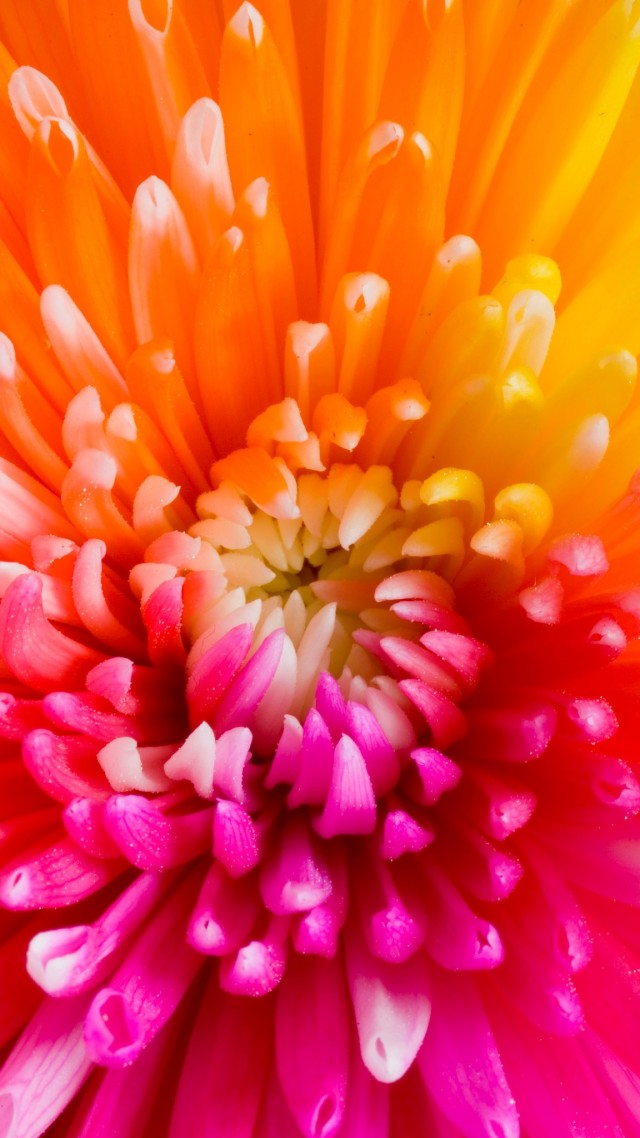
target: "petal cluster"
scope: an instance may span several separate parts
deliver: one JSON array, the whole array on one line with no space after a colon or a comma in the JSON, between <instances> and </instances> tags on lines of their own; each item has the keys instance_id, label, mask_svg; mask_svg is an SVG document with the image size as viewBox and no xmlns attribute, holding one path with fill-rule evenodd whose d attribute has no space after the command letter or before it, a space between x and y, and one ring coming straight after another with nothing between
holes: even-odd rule
<instances>
[{"instance_id":1,"label":"petal cluster","mask_svg":"<svg viewBox=\"0 0 640 1138\"><path fill-rule=\"evenodd\" d=\"M0 1135L150 1138L633 1138L640 1133L638 1002L640 871L638 483L638 161L640 11L629 1L374 0L371 4L165 0L8 0L0 11L0 1000Z\"/></svg>"}]
</instances>

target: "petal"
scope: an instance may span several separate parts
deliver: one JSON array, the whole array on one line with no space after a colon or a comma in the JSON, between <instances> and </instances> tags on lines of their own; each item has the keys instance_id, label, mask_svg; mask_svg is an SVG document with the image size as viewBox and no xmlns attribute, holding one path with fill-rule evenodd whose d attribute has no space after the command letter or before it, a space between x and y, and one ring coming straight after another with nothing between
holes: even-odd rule
<instances>
[{"instance_id":1,"label":"petal","mask_svg":"<svg viewBox=\"0 0 640 1138\"><path fill-rule=\"evenodd\" d=\"M345 1109L349 1052L349 1031L346 986L341 962L313 958L293 957L278 995L276 1011L276 1054L279 1077L289 1107L305 1138L331 1138L339 1132Z\"/></svg>"},{"instance_id":2,"label":"petal","mask_svg":"<svg viewBox=\"0 0 640 1138\"><path fill-rule=\"evenodd\" d=\"M466 1138L519 1138L520 1130L516 1105L506 1081L496 1043L486 1018L482 1004L474 983L460 976L452 977L440 972L434 979L432 1018L424 1045L418 1056L418 1063L429 1092L442 1111L462 1132Z\"/></svg>"}]
</instances>

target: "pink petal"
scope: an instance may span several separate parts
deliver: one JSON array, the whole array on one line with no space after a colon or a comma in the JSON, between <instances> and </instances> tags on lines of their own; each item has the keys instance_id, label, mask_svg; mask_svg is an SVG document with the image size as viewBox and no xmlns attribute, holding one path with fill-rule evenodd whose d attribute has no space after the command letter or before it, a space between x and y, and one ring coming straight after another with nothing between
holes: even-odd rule
<instances>
[{"instance_id":1,"label":"pink petal","mask_svg":"<svg viewBox=\"0 0 640 1138\"><path fill-rule=\"evenodd\" d=\"M504 850L495 848L474 826L468 824L460 817L447 817L447 825L451 828L450 833L443 837L443 844L440 848L449 874L465 891L483 901L501 901L511 894L524 875L522 864L513 856Z\"/></svg>"},{"instance_id":2,"label":"pink petal","mask_svg":"<svg viewBox=\"0 0 640 1138\"><path fill-rule=\"evenodd\" d=\"M92 987L112 971L119 951L138 926L142 924L174 880L173 875L147 873L139 876L93 924L47 930L37 934L30 942L27 955L27 970L38 985L49 995L67 997L76 995Z\"/></svg>"},{"instance_id":3,"label":"pink petal","mask_svg":"<svg viewBox=\"0 0 640 1138\"><path fill-rule=\"evenodd\" d=\"M425 1038L431 1012L429 971L425 956L419 953L401 965L385 963L369 953L359 930L354 925L346 936L346 952L347 972L359 1038L362 1061L374 1078L383 1083L395 1082L403 1076L412 1064Z\"/></svg>"},{"instance_id":4,"label":"pink petal","mask_svg":"<svg viewBox=\"0 0 640 1138\"><path fill-rule=\"evenodd\" d=\"M98 800L104 799L112 792L96 759L98 745L95 741L77 736L60 736L48 730L35 730L28 734L23 741L23 760L27 769L38 784L50 796L60 802L69 802L76 796L85 796Z\"/></svg>"},{"instance_id":5,"label":"pink petal","mask_svg":"<svg viewBox=\"0 0 640 1138\"><path fill-rule=\"evenodd\" d=\"M220 861L232 877L240 877L258 865L263 855L264 829L239 804L230 801L220 800L216 804L213 822L213 850L215 858Z\"/></svg>"},{"instance_id":6,"label":"pink petal","mask_svg":"<svg viewBox=\"0 0 640 1138\"><path fill-rule=\"evenodd\" d=\"M42 606L42 582L37 574L28 573L15 578L8 587L0 606L0 650L5 663L16 677L29 687L37 691L47 692L63 686L71 690L82 686L87 672L103 659L102 654L60 632L45 618Z\"/></svg>"},{"instance_id":7,"label":"pink petal","mask_svg":"<svg viewBox=\"0 0 640 1138\"><path fill-rule=\"evenodd\" d=\"M199 797L206 799L213 799L214 795L213 776L216 753L216 740L213 730L206 721L202 721L189 735L183 744L174 753L164 765L164 772L173 780L187 780L191 782Z\"/></svg>"},{"instance_id":8,"label":"pink petal","mask_svg":"<svg viewBox=\"0 0 640 1138\"><path fill-rule=\"evenodd\" d=\"M473 769L467 766L465 779L456 792L456 806L476 825L491 838L502 841L521 828L529 821L536 805L536 797L529 787L511 780L507 781L479 768Z\"/></svg>"},{"instance_id":9,"label":"pink petal","mask_svg":"<svg viewBox=\"0 0 640 1138\"><path fill-rule=\"evenodd\" d=\"M202 720L208 720L213 716L227 688L239 671L251 647L253 636L253 627L247 623L236 626L214 643L196 663L189 677L187 685L187 700L189 705L191 721L196 725Z\"/></svg>"},{"instance_id":10,"label":"pink petal","mask_svg":"<svg viewBox=\"0 0 640 1138\"><path fill-rule=\"evenodd\" d=\"M280 784L293 785L298 771L301 758L301 747L303 736L303 727L293 715L285 715L281 734L272 760L267 771L265 779L265 788L271 789Z\"/></svg>"},{"instance_id":11,"label":"pink petal","mask_svg":"<svg viewBox=\"0 0 640 1138\"><path fill-rule=\"evenodd\" d=\"M199 876L192 875L189 880L181 882L156 914L146 925L108 986L94 996L85 1021L84 1036L88 1052L94 1061L109 1067L127 1066L149 1044L176 1009L204 961L184 940L184 928L199 885Z\"/></svg>"},{"instance_id":12,"label":"pink petal","mask_svg":"<svg viewBox=\"0 0 640 1138\"><path fill-rule=\"evenodd\" d=\"M36 854L19 857L3 869L0 875L0 900L6 908L19 911L37 909L46 907L55 908L69 906L92 895L123 872L124 864L120 859L98 860L84 854L70 839L64 839Z\"/></svg>"},{"instance_id":13,"label":"pink petal","mask_svg":"<svg viewBox=\"0 0 640 1138\"><path fill-rule=\"evenodd\" d=\"M149 656L154 664L182 668L186 661L186 652L182 635L183 600L182 593L185 578L179 577L160 584L145 603L142 610L143 619L148 635L148 644Z\"/></svg>"},{"instance_id":14,"label":"pink petal","mask_svg":"<svg viewBox=\"0 0 640 1138\"><path fill-rule=\"evenodd\" d=\"M456 786L462 777L462 769L450 758L435 748L421 747L411 751L411 762L406 769L403 776L403 786L414 801L423 805L434 805L442 795Z\"/></svg>"},{"instance_id":15,"label":"pink petal","mask_svg":"<svg viewBox=\"0 0 640 1138\"><path fill-rule=\"evenodd\" d=\"M269 852L260 870L260 889L263 902L272 913L283 915L309 910L326 902L332 892L332 882L331 875L320 844L310 831L306 820L294 814L285 820L276 839L271 844Z\"/></svg>"},{"instance_id":16,"label":"pink petal","mask_svg":"<svg viewBox=\"0 0 640 1138\"><path fill-rule=\"evenodd\" d=\"M263 997L275 989L282 981L287 963L289 919L272 915L262 936L256 935L241 946L234 954L222 957L219 975L220 987L228 993L247 997Z\"/></svg>"},{"instance_id":17,"label":"pink petal","mask_svg":"<svg viewBox=\"0 0 640 1138\"><path fill-rule=\"evenodd\" d=\"M387 863L362 857L353 875L353 890L362 930L371 953L381 959L391 963L400 963L409 959L423 944L425 936L425 913L420 891L416 889L412 876L400 865L392 869Z\"/></svg>"},{"instance_id":18,"label":"pink petal","mask_svg":"<svg viewBox=\"0 0 640 1138\"><path fill-rule=\"evenodd\" d=\"M566 719L561 722L561 728L572 736L576 736L590 743L602 742L614 735L618 728L618 721L612 707L606 700L599 698L575 698L568 701L565 709Z\"/></svg>"},{"instance_id":19,"label":"pink petal","mask_svg":"<svg viewBox=\"0 0 640 1138\"><path fill-rule=\"evenodd\" d=\"M0 1133L13 1138L38 1138L60 1114L77 1093L89 1074L92 1065L83 1042L83 1020L88 998L80 997L66 1001L45 1000L15 1045L0 1073Z\"/></svg>"},{"instance_id":20,"label":"pink petal","mask_svg":"<svg viewBox=\"0 0 640 1138\"><path fill-rule=\"evenodd\" d=\"M276 1054L279 1077L288 1106L305 1138L331 1138L339 1132L345 1110L349 1056L349 1015L345 980L341 962L297 956L292 959L279 992L276 1010Z\"/></svg>"},{"instance_id":21,"label":"pink petal","mask_svg":"<svg viewBox=\"0 0 640 1138\"><path fill-rule=\"evenodd\" d=\"M433 829L426 821L420 822L400 806L394 806L385 814L381 828L379 849L381 857L386 860L393 861L407 852L419 852L430 844L435 837Z\"/></svg>"},{"instance_id":22,"label":"pink petal","mask_svg":"<svg viewBox=\"0 0 640 1138\"><path fill-rule=\"evenodd\" d=\"M62 815L63 823L67 832L77 846L85 853L92 857L103 858L119 858L120 852L105 828L103 818L104 808L103 803L84 798L75 798L65 808Z\"/></svg>"},{"instance_id":23,"label":"pink petal","mask_svg":"<svg viewBox=\"0 0 640 1138\"><path fill-rule=\"evenodd\" d=\"M463 737L466 732L466 719L462 711L446 695L434 690L418 679L401 680L400 685L401 690L416 706L424 718L431 732L435 746L439 748L446 748Z\"/></svg>"},{"instance_id":24,"label":"pink petal","mask_svg":"<svg viewBox=\"0 0 640 1138\"><path fill-rule=\"evenodd\" d=\"M137 794L112 796L106 804L104 818L107 831L126 858L138 868L148 870L160 870L187 863L202 854L210 845L213 809L207 809L184 815L165 815L158 804Z\"/></svg>"},{"instance_id":25,"label":"pink petal","mask_svg":"<svg viewBox=\"0 0 640 1138\"><path fill-rule=\"evenodd\" d=\"M438 628L427 632L420 639L420 643L448 664L463 683L468 692L474 690L479 680L482 669L490 663L493 657L489 648L482 642L465 635Z\"/></svg>"},{"instance_id":26,"label":"pink petal","mask_svg":"<svg viewBox=\"0 0 640 1138\"><path fill-rule=\"evenodd\" d=\"M284 629L275 629L263 642L228 687L217 709L215 720L216 732L226 731L233 727L250 725L252 713L266 695L276 673L282 654L285 638Z\"/></svg>"},{"instance_id":27,"label":"pink petal","mask_svg":"<svg viewBox=\"0 0 640 1138\"><path fill-rule=\"evenodd\" d=\"M212 864L203 883L189 922L187 938L194 948L207 955L220 956L235 952L246 942L256 923L260 912L260 900L256 882L251 876L234 880L228 876L224 868L218 863Z\"/></svg>"},{"instance_id":28,"label":"pink petal","mask_svg":"<svg viewBox=\"0 0 640 1138\"><path fill-rule=\"evenodd\" d=\"M482 970L495 968L502 962L504 951L500 937L494 926L473 912L446 874L432 864L428 867L428 878L431 888L425 898L427 913L427 928L425 944L431 956L445 968L455 970Z\"/></svg>"},{"instance_id":29,"label":"pink petal","mask_svg":"<svg viewBox=\"0 0 640 1138\"><path fill-rule=\"evenodd\" d=\"M601 539L594 535L579 535L575 534L558 539L552 543L547 553L548 563L560 565L568 571L572 576L585 577L595 577L604 574L609 567L605 550Z\"/></svg>"},{"instance_id":30,"label":"pink petal","mask_svg":"<svg viewBox=\"0 0 640 1138\"><path fill-rule=\"evenodd\" d=\"M326 672L320 674L316 688L315 701L317 709L335 741L347 730L347 710L346 703L336 679Z\"/></svg>"},{"instance_id":31,"label":"pink petal","mask_svg":"<svg viewBox=\"0 0 640 1138\"><path fill-rule=\"evenodd\" d=\"M332 838L339 834L367 834L373 832L376 822L376 799L362 754L357 746L349 736L343 735L335 747L333 768L331 784L323 811L313 822L314 829L325 838Z\"/></svg>"},{"instance_id":32,"label":"pink petal","mask_svg":"<svg viewBox=\"0 0 640 1138\"><path fill-rule=\"evenodd\" d=\"M349 900L349 890L347 872L347 861L344 850L335 842L326 847L326 856L329 866L332 885L331 893L326 901L294 919L292 936L297 953L323 956L330 959L336 955L341 931L347 917Z\"/></svg>"},{"instance_id":33,"label":"pink petal","mask_svg":"<svg viewBox=\"0 0 640 1138\"><path fill-rule=\"evenodd\" d=\"M378 797L388 793L396 784L400 770L400 766L396 753L372 711L362 704L350 700L347 706L347 731L358 747L364 759L374 791Z\"/></svg>"},{"instance_id":34,"label":"pink petal","mask_svg":"<svg viewBox=\"0 0 640 1138\"><path fill-rule=\"evenodd\" d=\"M311 708L306 716L298 758L298 767L295 779L287 799L288 805L292 808L302 805L323 805L330 787L334 760L334 747L330 733L324 719L315 708Z\"/></svg>"},{"instance_id":35,"label":"pink petal","mask_svg":"<svg viewBox=\"0 0 640 1138\"><path fill-rule=\"evenodd\" d=\"M429 1030L417 1060L428 1089L442 1111L462 1132L465 1138L518 1138L520 1131L516 1104L507 1084L496 1044L474 983L464 977L440 973L434 978L432 1015Z\"/></svg>"},{"instance_id":36,"label":"pink petal","mask_svg":"<svg viewBox=\"0 0 640 1138\"><path fill-rule=\"evenodd\" d=\"M169 1138L244 1138L253 1138L268 1070L273 1034L273 1007L270 999L248 1000L221 993L218 987L217 977L213 976L206 989L190 1039L176 1094L169 1132ZM289 1138L285 1132L277 1138Z\"/></svg>"}]
</instances>

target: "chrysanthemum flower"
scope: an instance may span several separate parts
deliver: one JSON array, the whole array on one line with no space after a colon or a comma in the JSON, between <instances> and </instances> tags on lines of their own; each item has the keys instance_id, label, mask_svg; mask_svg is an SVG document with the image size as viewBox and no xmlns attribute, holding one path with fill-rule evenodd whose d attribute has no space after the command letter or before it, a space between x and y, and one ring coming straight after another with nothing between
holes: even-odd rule
<instances>
[{"instance_id":1,"label":"chrysanthemum flower","mask_svg":"<svg viewBox=\"0 0 640 1138\"><path fill-rule=\"evenodd\" d=\"M637 760L640 701L640 406L635 388L640 336L640 8L629 0L258 0L4 0L0 6L0 735L0 1045L0 1138L408 1138L638 1138L640 1134L640 786Z\"/></svg>"}]
</instances>

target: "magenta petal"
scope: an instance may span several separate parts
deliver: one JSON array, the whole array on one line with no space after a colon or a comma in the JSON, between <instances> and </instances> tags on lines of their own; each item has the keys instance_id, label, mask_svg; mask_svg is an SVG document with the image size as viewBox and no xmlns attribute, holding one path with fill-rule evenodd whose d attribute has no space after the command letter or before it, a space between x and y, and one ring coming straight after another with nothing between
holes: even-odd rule
<instances>
[{"instance_id":1,"label":"magenta petal","mask_svg":"<svg viewBox=\"0 0 640 1138\"><path fill-rule=\"evenodd\" d=\"M139 795L126 795L116 795L109 799L105 806L104 819L107 831L123 854L133 865L146 870L160 870L187 863L203 853L210 846L213 817L213 807L186 815L165 815L157 804Z\"/></svg>"},{"instance_id":2,"label":"magenta petal","mask_svg":"<svg viewBox=\"0 0 640 1138\"><path fill-rule=\"evenodd\" d=\"M60 802L66 803L79 796L103 800L112 792L96 759L99 744L91 739L75 736L61 736L43 729L32 731L24 738L22 751L24 764L34 779L48 795Z\"/></svg>"},{"instance_id":3,"label":"magenta petal","mask_svg":"<svg viewBox=\"0 0 640 1138\"><path fill-rule=\"evenodd\" d=\"M7 1138L38 1138L60 1114L77 1093L87 1077L92 1067L83 1042L83 1021L87 996L63 1001L45 1000L13 1048L0 1073L0 1133Z\"/></svg>"},{"instance_id":4,"label":"magenta petal","mask_svg":"<svg viewBox=\"0 0 640 1138\"><path fill-rule=\"evenodd\" d=\"M403 785L414 801L423 805L434 805L444 793L453 789L461 779L462 773L461 768L450 758L435 748L421 747L411 751L411 762L403 775Z\"/></svg>"},{"instance_id":5,"label":"magenta petal","mask_svg":"<svg viewBox=\"0 0 640 1138\"><path fill-rule=\"evenodd\" d=\"M294 716L285 715L281 734L272 760L267 771L265 779L265 788L271 789L280 784L292 785L296 778L300 765L303 730L302 726Z\"/></svg>"},{"instance_id":6,"label":"magenta petal","mask_svg":"<svg viewBox=\"0 0 640 1138\"><path fill-rule=\"evenodd\" d=\"M446 748L463 737L467 729L465 716L455 703L445 695L417 679L401 680L399 687L416 706L424 718L431 732L435 746L439 748Z\"/></svg>"},{"instance_id":7,"label":"magenta petal","mask_svg":"<svg viewBox=\"0 0 640 1138\"><path fill-rule=\"evenodd\" d=\"M158 1092L165 1078L171 1079L176 1050L181 1044L180 1029L184 1030L184 1019L178 1014L173 1022L166 1026L129 1068L121 1069L115 1068L101 1072L101 1077L92 1083L86 1099L80 1100L79 1108L73 1115L73 1138L112 1138L114 1123L117 1119L117 1138L139 1138L158 1110Z\"/></svg>"},{"instance_id":8,"label":"magenta petal","mask_svg":"<svg viewBox=\"0 0 640 1138\"><path fill-rule=\"evenodd\" d=\"M383 1083L395 1082L403 1076L412 1064L425 1038L431 1013L430 982L428 966L424 954L417 954L400 965L387 963L371 955L355 922L346 934L346 952L347 972L360 1044L362 1061L374 1078Z\"/></svg>"},{"instance_id":9,"label":"magenta petal","mask_svg":"<svg viewBox=\"0 0 640 1138\"><path fill-rule=\"evenodd\" d=\"M391 861L408 852L416 853L427 847L434 840L434 831L428 823L419 821L401 807L393 806L385 815L382 823L379 846L380 855L383 859Z\"/></svg>"},{"instance_id":10,"label":"magenta petal","mask_svg":"<svg viewBox=\"0 0 640 1138\"><path fill-rule=\"evenodd\" d=\"M69 906L93 894L122 873L126 863L119 859L97 860L82 852L71 840L64 839L36 854L19 857L3 869L0 875L0 900L6 908L19 911L38 909L48 907L55 908Z\"/></svg>"},{"instance_id":11,"label":"magenta petal","mask_svg":"<svg viewBox=\"0 0 640 1138\"><path fill-rule=\"evenodd\" d=\"M249 940L232 955L224 956L220 965L219 981L222 989L231 994L254 997L263 997L275 989L282 981L287 963L289 922L288 918L273 916L269 921L264 935Z\"/></svg>"},{"instance_id":12,"label":"magenta petal","mask_svg":"<svg viewBox=\"0 0 640 1138\"><path fill-rule=\"evenodd\" d=\"M195 664L187 684L187 700L189 705L191 722L196 725L202 720L207 720L213 716L227 688L240 669L250 649L253 637L253 628L248 623L236 626L214 643Z\"/></svg>"},{"instance_id":13,"label":"magenta petal","mask_svg":"<svg viewBox=\"0 0 640 1138\"><path fill-rule=\"evenodd\" d=\"M338 949L340 933L347 917L349 901L349 888L347 872L347 860L343 851L335 842L326 848L332 886L331 893L326 901L294 919L292 935L294 946L298 953L324 956L329 959L334 957Z\"/></svg>"},{"instance_id":14,"label":"magenta petal","mask_svg":"<svg viewBox=\"0 0 640 1138\"><path fill-rule=\"evenodd\" d=\"M430 955L445 968L453 970L482 970L495 968L503 961L504 951L500 937L494 926L473 912L451 881L434 863L428 867L428 878L431 888L425 896L425 903L427 910L427 929L425 942Z\"/></svg>"},{"instance_id":15,"label":"magenta petal","mask_svg":"<svg viewBox=\"0 0 640 1138\"><path fill-rule=\"evenodd\" d=\"M243 807L234 802L221 800L216 803L213 824L213 852L215 857L226 869L232 877L240 877L258 865L262 857L262 834L261 829Z\"/></svg>"},{"instance_id":16,"label":"magenta petal","mask_svg":"<svg viewBox=\"0 0 640 1138\"><path fill-rule=\"evenodd\" d=\"M207 986L189 1042L179 1081L169 1129L169 1138L243 1138L253 1138L261 1109L261 1102L272 1050L273 1026L273 1008L271 999L247 1000L221 993L214 974ZM291 1138L284 1132L276 1138Z\"/></svg>"},{"instance_id":17,"label":"magenta petal","mask_svg":"<svg viewBox=\"0 0 640 1138\"><path fill-rule=\"evenodd\" d=\"M230 684L217 709L214 724L217 734L237 726L250 726L252 713L266 695L276 673L282 654L286 635L283 629L277 629L266 638Z\"/></svg>"},{"instance_id":18,"label":"magenta petal","mask_svg":"<svg viewBox=\"0 0 640 1138\"><path fill-rule=\"evenodd\" d=\"M390 1095L388 1087L371 1075L364 1064L356 1047L352 1044L352 1052L349 1073L349 1086L342 1133L350 1138L389 1138Z\"/></svg>"},{"instance_id":19,"label":"magenta petal","mask_svg":"<svg viewBox=\"0 0 640 1138\"><path fill-rule=\"evenodd\" d=\"M358 747L349 736L343 735L335 747L332 780L323 812L313 822L314 829L324 838L330 838L342 834L367 834L373 832L376 822L376 800L364 759Z\"/></svg>"},{"instance_id":20,"label":"magenta petal","mask_svg":"<svg viewBox=\"0 0 640 1138\"><path fill-rule=\"evenodd\" d=\"M84 798L75 798L65 807L62 817L66 831L80 849L92 857L120 857L120 850L106 830L103 819L104 809L103 803Z\"/></svg>"},{"instance_id":21,"label":"magenta petal","mask_svg":"<svg viewBox=\"0 0 640 1138\"><path fill-rule=\"evenodd\" d=\"M286 802L292 809L302 805L323 805L330 787L334 760L334 747L329 729L319 712L312 707L306 716L298 758L298 769Z\"/></svg>"},{"instance_id":22,"label":"magenta petal","mask_svg":"<svg viewBox=\"0 0 640 1138\"><path fill-rule=\"evenodd\" d=\"M19 680L35 691L49 692L63 686L70 690L83 686L87 672L104 658L103 654L76 641L57 630L45 616L42 606L42 581L36 573L26 573L14 578L5 593L0 608L0 650L5 663Z\"/></svg>"},{"instance_id":23,"label":"magenta petal","mask_svg":"<svg viewBox=\"0 0 640 1138\"><path fill-rule=\"evenodd\" d=\"M345 980L341 961L297 956L291 960L283 983L279 991L276 1010L276 1054L279 1077L289 1107L305 1138L331 1138L339 1132L345 1110L349 1057L349 1013Z\"/></svg>"},{"instance_id":24,"label":"magenta petal","mask_svg":"<svg viewBox=\"0 0 640 1138\"><path fill-rule=\"evenodd\" d=\"M433 1001L431 1022L424 1045L418 1055L418 1063L429 1091L442 1111L461 1131L465 1138L519 1138L520 1130L516 1105L506 1081L497 1047L474 983L466 978L439 973L433 982Z\"/></svg>"},{"instance_id":25,"label":"magenta petal","mask_svg":"<svg viewBox=\"0 0 640 1138\"><path fill-rule=\"evenodd\" d=\"M350 700L347 706L347 732L354 740L363 756L376 795L382 796L389 792L396 784L400 770L398 757L373 713L368 707Z\"/></svg>"},{"instance_id":26,"label":"magenta petal","mask_svg":"<svg viewBox=\"0 0 640 1138\"><path fill-rule=\"evenodd\" d=\"M220 956L235 952L245 943L257 920L260 912L260 900L255 879L247 877L234 880L228 876L222 865L214 862L210 868L203 883L188 926L187 938L194 948L207 955Z\"/></svg>"},{"instance_id":27,"label":"magenta petal","mask_svg":"<svg viewBox=\"0 0 640 1138\"><path fill-rule=\"evenodd\" d=\"M139 876L92 925L47 930L37 934L30 942L27 955L27 970L36 983L49 995L69 997L78 994L95 985L113 970L119 952L136 929L149 915L159 900L174 881L174 875L146 873Z\"/></svg>"},{"instance_id":28,"label":"magenta petal","mask_svg":"<svg viewBox=\"0 0 640 1138\"><path fill-rule=\"evenodd\" d=\"M330 872L320 844L310 831L306 819L295 815L283 822L279 833L273 842L260 871L260 890L263 902L272 913L283 915L309 910L327 901L332 891L332 882Z\"/></svg>"},{"instance_id":29,"label":"magenta petal","mask_svg":"<svg viewBox=\"0 0 640 1138\"><path fill-rule=\"evenodd\" d=\"M335 742L347 729L347 707L345 699L335 678L326 672L320 674L316 688L315 703L318 712L324 721Z\"/></svg>"},{"instance_id":30,"label":"magenta petal","mask_svg":"<svg viewBox=\"0 0 640 1138\"><path fill-rule=\"evenodd\" d=\"M109 1067L127 1066L148 1045L175 1010L204 961L185 941L184 928L199 885L199 876L193 875L180 883L148 923L106 988L95 994L86 1017L84 1035L87 1048L93 1060Z\"/></svg>"}]
</instances>

